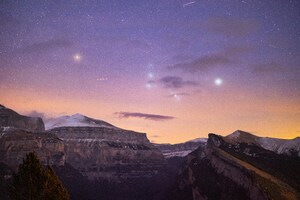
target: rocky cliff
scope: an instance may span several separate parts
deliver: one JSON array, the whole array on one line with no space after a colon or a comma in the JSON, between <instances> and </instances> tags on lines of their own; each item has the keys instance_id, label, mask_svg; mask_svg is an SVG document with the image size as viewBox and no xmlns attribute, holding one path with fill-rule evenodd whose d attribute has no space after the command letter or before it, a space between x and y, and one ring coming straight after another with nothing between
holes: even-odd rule
<instances>
[{"instance_id":1,"label":"rocky cliff","mask_svg":"<svg viewBox=\"0 0 300 200\"><path fill-rule=\"evenodd\" d=\"M234 145L226 142L224 138L214 134L210 134L208 141L206 146L201 146L195 151L189 154L185 165L182 170L179 177L177 190L173 194L174 199L299 199L299 192L297 179L291 177L273 166L274 159L283 162L290 157L284 158L280 155L262 148L254 144L249 145L245 143L241 143ZM291 169L295 175L300 173L296 166L299 166L299 161L295 158L292 158L287 162L291 165L285 167Z\"/></svg>"},{"instance_id":2,"label":"rocky cliff","mask_svg":"<svg viewBox=\"0 0 300 200\"><path fill-rule=\"evenodd\" d=\"M242 143L253 145L272 151L278 154L282 154L292 156L296 156L300 157L300 137L297 137L293 139L284 139L265 137L259 137L250 133L244 131L238 130L223 138L226 142L231 144Z\"/></svg>"},{"instance_id":3,"label":"rocky cliff","mask_svg":"<svg viewBox=\"0 0 300 200\"><path fill-rule=\"evenodd\" d=\"M42 119L37 117L29 117L21 115L14 111L5 107L2 105L0 105L0 127L13 127L30 131L44 131L45 129L44 124Z\"/></svg>"},{"instance_id":4,"label":"rocky cliff","mask_svg":"<svg viewBox=\"0 0 300 200\"><path fill-rule=\"evenodd\" d=\"M207 139L208 138L196 138L198 139L191 140L183 143L173 144L154 144L155 147L163 154L165 158L180 157L184 157L190 153L195 150L200 146L202 146L206 145Z\"/></svg>"},{"instance_id":5,"label":"rocky cliff","mask_svg":"<svg viewBox=\"0 0 300 200\"><path fill-rule=\"evenodd\" d=\"M18 166L23 160L23 159L27 153L34 151L38 154L39 159L45 164L50 165L64 165L65 161L64 144L59 138L52 134L43 132L32 132L25 130L14 128L0 128L0 135L1 133L0 142L0 161L6 164L13 169L16 170Z\"/></svg>"},{"instance_id":6,"label":"rocky cliff","mask_svg":"<svg viewBox=\"0 0 300 200\"><path fill-rule=\"evenodd\" d=\"M68 174L70 170L62 168L57 168L57 172L60 176L66 186L71 192L72 199L82 199L82 195L87 199L162 199L164 192L170 184L169 173L167 169L167 164L161 152L152 145L147 138L145 133L140 133L121 129L99 120L95 120L78 114L61 118L64 122L55 120L55 127L47 131L62 139L65 145L66 157L66 162L74 169L72 174ZM79 124L81 126L73 126Z\"/></svg>"},{"instance_id":7,"label":"rocky cliff","mask_svg":"<svg viewBox=\"0 0 300 200\"><path fill-rule=\"evenodd\" d=\"M54 134L58 137L63 140L66 146L67 162L80 171L84 175L88 176L90 180L97 179L102 179L118 181L124 178L135 177L150 177L156 174L164 161L162 154L150 143L145 134L119 129L114 129L103 127L59 127L49 130L49 132Z\"/></svg>"}]
</instances>

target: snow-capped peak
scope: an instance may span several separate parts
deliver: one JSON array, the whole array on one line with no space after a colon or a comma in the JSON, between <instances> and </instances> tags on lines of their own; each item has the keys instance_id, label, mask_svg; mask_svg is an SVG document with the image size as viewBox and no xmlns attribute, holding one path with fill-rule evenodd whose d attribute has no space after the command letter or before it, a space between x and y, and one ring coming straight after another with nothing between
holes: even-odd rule
<instances>
[{"instance_id":1,"label":"snow-capped peak","mask_svg":"<svg viewBox=\"0 0 300 200\"><path fill-rule=\"evenodd\" d=\"M258 143L257 139L260 138L250 133L244 131L238 130L223 138L228 142L231 143L237 143L235 142L243 143L254 144L258 145Z\"/></svg>"},{"instance_id":2,"label":"snow-capped peak","mask_svg":"<svg viewBox=\"0 0 300 200\"><path fill-rule=\"evenodd\" d=\"M300 157L300 137L296 137L296 138L290 140L286 139L271 138L267 137L262 137L256 136L250 133L238 130L231 134L224 137L225 141L231 143L242 143L253 144L274 152L280 154L291 154L292 151L297 152Z\"/></svg>"},{"instance_id":3,"label":"snow-capped peak","mask_svg":"<svg viewBox=\"0 0 300 200\"><path fill-rule=\"evenodd\" d=\"M79 113L77 113L75 114L70 116L70 118L76 119L80 119L81 120L86 118L87 117Z\"/></svg>"},{"instance_id":4,"label":"snow-capped peak","mask_svg":"<svg viewBox=\"0 0 300 200\"><path fill-rule=\"evenodd\" d=\"M189 142L198 142L196 143L201 142L206 143L207 142L207 138L197 138L192 140L186 141Z\"/></svg>"},{"instance_id":5,"label":"snow-capped peak","mask_svg":"<svg viewBox=\"0 0 300 200\"><path fill-rule=\"evenodd\" d=\"M90 118L78 113L75 114L70 116L63 116L56 118L55 118L48 120L45 121L45 126L46 130L47 130L59 127L101 127L112 128L116 129L118 128L108 123L101 120Z\"/></svg>"}]
</instances>

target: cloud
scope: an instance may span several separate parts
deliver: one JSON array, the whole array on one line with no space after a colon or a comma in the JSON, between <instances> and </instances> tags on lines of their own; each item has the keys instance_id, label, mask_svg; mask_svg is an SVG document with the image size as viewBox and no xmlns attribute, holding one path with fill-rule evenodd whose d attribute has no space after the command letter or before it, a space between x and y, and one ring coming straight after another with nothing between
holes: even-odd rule
<instances>
[{"instance_id":1,"label":"cloud","mask_svg":"<svg viewBox=\"0 0 300 200\"><path fill-rule=\"evenodd\" d=\"M179 69L183 71L193 73L201 71L206 71L214 67L222 65L228 65L233 63L229 58L219 53L218 54L214 54L202 56L190 62L186 62L180 63L170 66L169 65L169 69L173 70L174 69Z\"/></svg>"},{"instance_id":2,"label":"cloud","mask_svg":"<svg viewBox=\"0 0 300 200\"><path fill-rule=\"evenodd\" d=\"M149 137L153 138L158 138L162 136L159 135L153 135Z\"/></svg>"},{"instance_id":3,"label":"cloud","mask_svg":"<svg viewBox=\"0 0 300 200\"><path fill-rule=\"evenodd\" d=\"M184 92L179 92L181 93L173 93L169 95L167 95L167 97L172 98L178 96L189 96L192 94Z\"/></svg>"},{"instance_id":4,"label":"cloud","mask_svg":"<svg viewBox=\"0 0 300 200\"><path fill-rule=\"evenodd\" d=\"M27 116L34 117L39 117L43 119L46 118L46 114L45 113L34 110L32 111L30 111L24 114Z\"/></svg>"},{"instance_id":5,"label":"cloud","mask_svg":"<svg viewBox=\"0 0 300 200\"><path fill-rule=\"evenodd\" d=\"M20 53L36 53L43 52L54 49L61 48L66 48L71 46L72 44L70 41L62 39L51 39L51 40L40 42L35 43L30 45L18 48L15 52Z\"/></svg>"},{"instance_id":6,"label":"cloud","mask_svg":"<svg viewBox=\"0 0 300 200\"><path fill-rule=\"evenodd\" d=\"M124 45L125 46L130 49L146 50L149 50L151 48L149 44L145 42L138 40L127 39Z\"/></svg>"},{"instance_id":7,"label":"cloud","mask_svg":"<svg viewBox=\"0 0 300 200\"><path fill-rule=\"evenodd\" d=\"M9 12L1 12L0 10L0 24L3 29L4 30L8 30L6 29L12 30L17 29L15 28L22 24L20 22L20 21L13 17L13 15ZM5 8L2 9L5 10Z\"/></svg>"},{"instance_id":8,"label":"cloud","mask_svg":"<svg viewBox=\"0 0 300 200\"><path fill-rule=\"evenodd\" d=\"M217 17L215 18L211 18L207 20L204 24L205 27L209 29L209 30L217 33L220 34L231 37L242 37L247 35L253 32L259 28L260 27L260 23L254 20L248 19L241 19L231 18L227 17L227 18L222 17Z\"/></svg>"},{"instance_id":9,"label":"cloud","mask_svg":"<svg viewBox=\"0 0 300 200\"><path fill-rule=\"evenodd\" d=\"M97 40L95 42L102 46L104 46L109 49L113 49L113 51L116 47L117 49L121 48L125 48L129 51L130 50L139 50L148 51L151 49L151 45L144 41L135 39L131 39L127 37L119 36L100 36L102 37L98 37L94 38Z\"/></svg>"},{"instance_id":10,"label":"cloud","mask_svg":"<svg viewBox=\"0 0 300 200\"><path fill-rule=\"evenodd\" d=\"M188 86L198 86L198 83L194 81L184 81L181 77L177 76L165 76L158 80L158 82L164 86L164 87L169 88L176 89Z\"/></svg>"},{"instance_id":11,"label":"cloud","mask_svg":"<svg viewBox=\"0 0 300 200\"><path fill-rule=\"evenodd\" d=\"M162 121L174 119L176 117L170 116L159 115L153 114L140 113L132 112L117 112L113 114L120 116L118 117L120 118L142 118L147 120Z\"/></svg>"},{"instance_id":12,"label":"cloud","mask_svg":"<svg viewBox=\"0 0 300 200\"><path fill-rule=\"evenodd\" d=\"M224 56L229 57L240 56L244 54L246 54L254 50L254 47L246 45L239 45L235 46L231 46L226 48L221 52Z\"/></svg>"},{"instance_id":13,"label":"cloud","mask_svg":"<svg viewBox=\"0 0 300 200\"><path fill-rule=\"evenodd\" d=\"M171 70L175 70L178 69L183 71L186 72L192 73L199 72L203 72L211 70L213 68L220 66L226 66L231 65L235 63L245 54L250 53L253 49L253 47L246 45L238 45L234 46L231 46L227 47L220 51L205 55L203 55L191 61L187 62L180 62L176 64L167 67ZM180 59L180 55L177 55L176 58L179 57Z\"/></svg>"},{"instance_id":14,"label":"cloud","mask_svg":"<svg viewBox=\"0 0 300 200\"><path fill-rule=\"evenodd\" d=\"M255 64L253 69L253 73L259 74L263 74L277 72L281 72L285 70L285 68L278 64L274 62L271 62L269 63Z\"/></svg>"}]
</instances>

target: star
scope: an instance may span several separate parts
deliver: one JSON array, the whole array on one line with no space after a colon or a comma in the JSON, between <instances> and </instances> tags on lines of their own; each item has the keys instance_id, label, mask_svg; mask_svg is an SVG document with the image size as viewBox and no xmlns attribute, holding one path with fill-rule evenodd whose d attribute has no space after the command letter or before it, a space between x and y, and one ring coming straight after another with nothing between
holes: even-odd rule
<instances>
[{"instance_id":1,"label":"star","mask_svg":"<svg viewBox=\"0 0 300 200\"><path fill-rule=\"evenodd\" d=\"M218 78L217 77L214 81L215 85L218 86L222 85L223 81L222 79Z\"/></svg>"},{"instance_id":2,"label":"star","mask_svg":"<svg viewBox=\"0 0 300 200\"><path fill-rule=\"evenodd\" d=\"M181 99L179 95L175 93L173 96L176 101L180 101L180 99Z\"/></svg>"},{"instance_id":3,"label":"star","mask_svg":"<svg viewBox=\"0 0 300 200\"><path fill-rule=\"evenodd\" d=\"M154 74L152 72L148 72L147 76L149 79L153 79L154 78Z\"/></svg>"},{"instance_id":4,"label":"star","mask_svg":"<svg viewBox=\"0 0 300 200\"><path fill-rule=\"evenodd\" d=\"M80 62L82 58L80 54L78 53L77 53L73 55L73 60L76 62Z\"/></svg>"}]
</instances>

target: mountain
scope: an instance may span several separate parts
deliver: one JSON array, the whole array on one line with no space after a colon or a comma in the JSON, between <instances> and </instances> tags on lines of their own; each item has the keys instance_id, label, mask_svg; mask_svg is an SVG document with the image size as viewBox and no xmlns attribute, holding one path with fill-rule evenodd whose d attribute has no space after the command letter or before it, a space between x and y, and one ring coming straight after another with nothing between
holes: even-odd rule
<instances>
[{"instance_id":1,"label":"mountain","mask_svg":"<svg viewBox=\"0 0 300 200\"><path fill-rule=\"evenodd\" d=\"M74 188L73 182L84 182L90 186L83 192L90 198L95 199L104 198L107 194L113 199L146 199L154 196L158 197L163 189L168 186L168 171L166 174L167 163L159 150L154 145L150 143L145 133L140 133L133 131L121 129L103 121L90 118L80 114L76 114L71 116L65 116L54 119L46 123L47 132L55 135L63 141L65 145L66 157L66 163L73 167L81 176L75 175L73 181L69 180L67 173L59 173L65 169L58 168L58 172L67 185L65 186L71 189L73 193L85 186L81 184ZM78 199L74 194L73 198Z\"/></svg>"},{"instance_id":2,"label":"mountain","mask_svg":"<svg viewBox=\"0 0 300 200\"><path fill-rule=\"evenodd\" d=\"M44 131L45 129L44 124L42 119L37 117L29 117L21 115L16 112L12 110L7 108L0 104L0 127L13 127L31 131Z\"/></svg>"},{"instance_id":3,"label":"mountain","mask_svg":"<svg viewBox=\"0 0 300 200\"><path fill-rule=\"evenodd\" d=\"M46 124L47 129L50 128L47 132L51 133L63 140L66 146L66 152L68 156L67 160L69 164L78 169L80 169L80 172L91 180L100 178L111 179L120 178L118 173L109 174L109 170L116 170L115 166L118 165L119 168L123 168L134 167L134 165L139 165L144 164L145 169L140 176L148 176L147 173L153 173L152 164L163 162L163 157L159 151L150 143L145 134L118 128L106 122L99 120L97 120L78 114L70 116L65 116L54 119ZM137 176L140 170L135 169L135 174L126 174L129 176ZM126 176L123 172L122 177ZM148 172L145 168L149 168Z\"/></svg>"},{"instance_id":4,"label":"mountain","mask_svg":"<svg viewBox=\"0 0 300 200\"><path fill-rule=\"evenodd\" d=\"M257 136L242 131L238 131L226 137L213 134L209 134L209 138L206 146L201 146L196 150L188 155L186 160L177 179L177 186L170 194L170 199L249 199L299 199L300 195L300 182L298 178L300 175L300 158L284 154L278 154L272 151L262 148L257 140Z\"/></svg>"},{"instance_id":5,"label":"mountain","mask_svg":"<svg viewBox=\"0 0 300 200\"><path fill-rule=\"evenodd\" d=\"M264 137L259 137L247 132L239 130L238 130L225 137L224 136L224 140L231 144L240 143L244 143L256 145L263 148L274 152L280 154L292 155L299 156L300 158L300 137L297 137L293 139L287 140L289 139L283 139Z\"/></svg>"},{"instance_id":6,"label":"mountain","mask_svg":"<svg viewBox=\"0 0 300 200\"><path fill-rule=\"evenodd\" d=\"M24 157L30 152L35 151L38 155L42 163L49 165L64 165L65 161L65 147L63 142L57 137L54 134L42 132L33 132L16 128L11 128L0 131L1 136L0 139L0 162L4 163L13 169L17 169L19 164L22 163Z\"/></svg>"},{"instance_id":7,"label":"mountain","mask_svg":"<svg viewBox=\"0 0 300 200\"><path fill-rule=\"evenodd\" d=\"M0 105L0 163L4 163L14 170L17 169L18 165L20 164L27 153L34 151L38 154L41 161L45 164L50 164L63 165L65 161L64 143L57 137L53 134L44 132L44 124L41 118L23 116L12 110Z\"/></svg>"},{"instance_id":8,"label":"mountain","mask_svg":"<svg viewBox=\"0 0 300 200\"><path fill-rule=\"evenodd\" d=\"M101 120L98 120L84 116L85 115L79 114L78 113L70 116L62 116L57 118L53 118L48 120L45 122L45 126L46 130L47 130L59 127L101 127L117 129L118 128L108 123Z\"/></svg>"},{"instance_id":9,"label":"mountain","mask_svg":"<svg viewBox=\"0 0 300 200\"><path fill-rule=\"evenodd\" d=\"M62 182L70 193L71 199L124 199L131 200L138 199L145 200L156 199L160 200L225 199L276 199L300 199L300 176L299 137L290 140L255 136L250 133L239 130L225 137L214 134L209 134L208 139L199 138L178 144L153 144L149 142L146 134L119 128L104 121L95 119L79 114L52 119L46 122L46 131L42 119L23 116L10 109L0 106L0 189L0 199L7 199L7 193L12 175L27 153L35 151L43 164L52 166Z\"/></svg>"},{"instance_id":10,"label":"mountain","mask_svg":"<svg viewBox=\"0 0 300 200\"><path fill-rule=\"evenodd\" d=\"M164 156L165 158L178 157L184 157L190 153L195 150L201 145L205 145L207 141L207 138L196 138L198 139L191 140L183 143L175 144L154 144L155 147L160 150L160 151Z\"/></svg>"},{"instance_id":11,"label":"mountain","mask_svg":"<svg viewBox=\"0 0 300 200\"><path fill-rule=\"evenodd\" d=\"M140 177L147 176L151 176L155 171L156 166L163 162L163 155L150 143L145 134L127 130L103 127L59 127L49 130L48 132L53 134L63 140L66 146L67 162L80 171L83 175L88 176L90 180L102 178L107 180L114 179L118 180L125 177L134 177L138 175ZM129 168L128 173L123 170L127 168ZM118 168L120 172L115 173ZM139 169L143 166L143 170Z\"/></svg>"},{"instance_id":12,"label":"mountain","mask_svg":"<svg viewBox=\"0 0 300 200\"><path fill-rule=\"evenodd\" d=\"M108 194L111 199L134 199L161 198L163 189L169 186L168 180L167 164L163 156L157 148L151 144L145 134L119 128L103 121L94 119L78 114L70 116L65 116L50 120L46 123L47 131L36 131L38 130L33 122L39 121L32 118L19 115L15 112L2 106L1 109L5 110L3 113L9 112L9 115L0 115L1 124L0 153L0 163L10 168L15 169L29 151L36 151L43 164L52 165L65 185L70 190L72 199L82 199L82 197L89 199L107 199Z\"/></svg>"}]
</instances>

